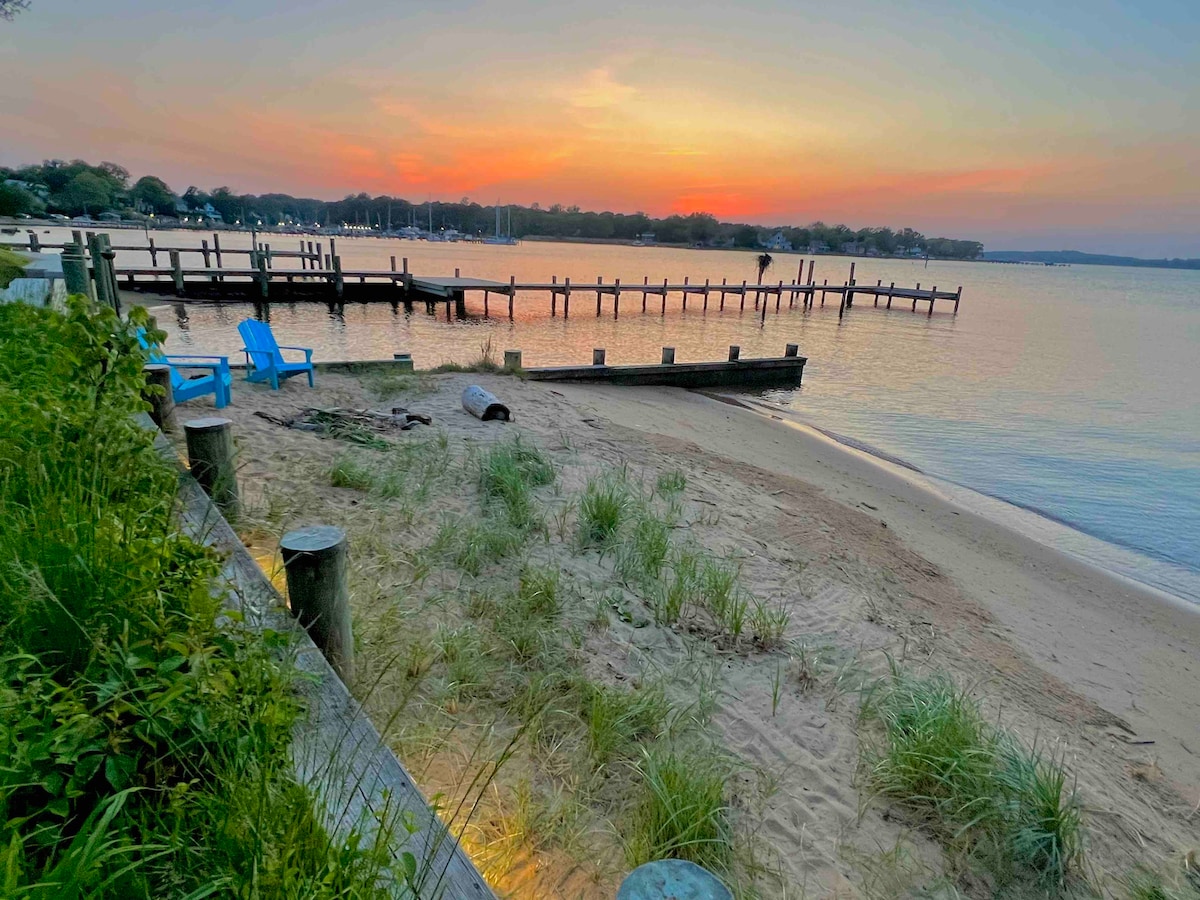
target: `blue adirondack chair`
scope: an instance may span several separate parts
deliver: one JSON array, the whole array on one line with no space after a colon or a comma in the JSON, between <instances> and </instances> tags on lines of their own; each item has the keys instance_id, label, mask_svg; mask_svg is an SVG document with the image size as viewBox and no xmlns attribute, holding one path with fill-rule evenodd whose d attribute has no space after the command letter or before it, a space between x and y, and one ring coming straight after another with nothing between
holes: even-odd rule
<instances>
[{"instance_id":1,"label":"blue adirondack chair","mask_svg":"<svg viewBox=\"0 0 1200 900\"><path fill-rule=\"evenodd\" d=\"M255 319L245 319L237 326L245 344L244 351L247 362L247 380L253 382L269 380L273 389L278 390L280 381L302 373L307 373L309 387L314 385L312 357L313 350L309 348L278 345L269 325ZM282 350L298 351L305 354L305 362L289 362L284 359Z\"/></svg>"},{"instance_id":2,"label":"blue adirondack chair","mask_svg":"<svg viewBox=\"0 0 1200 900\"><path fill-rule=\"evenodd\" d=\"M227 356L165 355L158 345L150 343L146 338L144 329L138 329L138 341L148 353L150 362L169 365L174 400L180 402L213 393L216 408L223 408L229 404L231 396L231 373ZM210 374L186 378L181 370L208 370Z\"/></svg>"}]
</instances>

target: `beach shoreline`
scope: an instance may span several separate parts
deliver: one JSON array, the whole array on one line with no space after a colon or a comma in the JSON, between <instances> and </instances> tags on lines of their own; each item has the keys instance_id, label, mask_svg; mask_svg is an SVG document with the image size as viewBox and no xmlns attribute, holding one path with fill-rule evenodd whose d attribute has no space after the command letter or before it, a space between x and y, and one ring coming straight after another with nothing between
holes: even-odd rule
<instances>
[{"instance_id":1,"label":"beach shoreline","mask_svg":"<svg viewBox=\"0 0 1200 900\"><path fill-rule=\"evenodd\" d=\"M938 495L901 468L805 426L741 404L723 403L700 394L641 387L623 397L629 389L591 388L563 390L567 396L620 424L692 442L704 448L811 484L839 503L875 516L913 550L943 570L959 587L996 617L1006 637L1038 665L1128 723L1141 743L1193 793L1200 791L1200 740L1196 736L1193 701L1200 693L1200 608L1067 554Z\"/></svg>"}]
</instances>

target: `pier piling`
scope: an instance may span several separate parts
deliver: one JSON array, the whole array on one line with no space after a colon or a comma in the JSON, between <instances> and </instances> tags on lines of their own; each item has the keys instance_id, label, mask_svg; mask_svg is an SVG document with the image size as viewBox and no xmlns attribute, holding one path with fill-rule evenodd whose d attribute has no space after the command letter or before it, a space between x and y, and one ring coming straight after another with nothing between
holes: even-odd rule
<instances>
[{"instance_id":1,"label":"pier piling","mask_svg":"<svg viewBox=\"0 0 1200 900\"><path fill-rule=\"evenodd\" d=\"M280 541L280 552L285 569L288 592L288 605L293 615L306 630L343 682L350 684L354 679L354 653L349 596L346 533L336 526L314 525L288 532Z\"/></svg>"},{"instance_id":2,"label":"pier piling","mask_svg":"<svg viewBox=\"0 0 1200 900\"><path fill-rule=\"evenodd\" d=\"M222 417L205 417L184 422L184 428L190 471L195 479L227 518L232 521L236 519L240 508L239 494L236 473L235 454L230 420Z\"/></svg>"}]
</instances>

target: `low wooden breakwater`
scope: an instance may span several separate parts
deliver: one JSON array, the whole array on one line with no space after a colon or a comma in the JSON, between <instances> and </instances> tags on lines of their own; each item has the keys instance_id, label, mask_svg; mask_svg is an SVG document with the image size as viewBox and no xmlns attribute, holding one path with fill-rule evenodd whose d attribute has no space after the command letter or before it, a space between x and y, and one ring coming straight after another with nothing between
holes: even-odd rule
<instances>
[{"instance_id":1,"label":"low wooden breakwater","mask_svg":"<svg viewBox=\"0 0 1200 900\"><path fill-rule=\"evenodd\" d=\"M253 249L221 249L215 232L213 248L204 240L202 247L111 246L101 241L109 282L131 291L163 293L165 289L180 298L205 301L320 301L332 304L354 302L425 303L431 311L444 302L448 319L453 313L465 318L467 294L482 299L484 316L491 316L493 299L504 304L511 319L519 295L548 294L550 315L570 318L573 299L577 315L580 301L599 318L608 310L618 319L624 303L640 303L640 313L651 311L652 298L665 316L668 296L677 295L685 312L690 301L706 312L711 305L722 311L733 301L744 312L748 299L763 320L774 298L774 311L800 303L803 308L823 307L833 297L842 317L858 300L871 299L873 307L908 304L915 313L920 303L931 317L938 301L951 304L956 315L962 298L962 286L953 291L930 287L860 283L855 279L856 262L851 262L847 278L833 281L815 279L815 260L800 261L795 278L770 282L691 280L630 283L599 278L593 283L554 277L548 282L518 282L514 275L506 282L462 276L457 268L453 277L421 277L410 272L407 258L390 257L390 270L344 270L333 238L326 254L321 243L300 241L299 251L281 251L256 241ZM151 266L126 266L115 263L116 251L150 252ZM222 256L233 253L248 255L249 266L224 266ZM94 246L95 236L89 233L86 246L76 232L78 244L40 244L40 248ZM300 259L300 269L274 268L274 259ZM202 265L184 265L183 254L200 254ZM170 266L157 266L157 254L166 253Z\"/></svg>"}]
</instances>

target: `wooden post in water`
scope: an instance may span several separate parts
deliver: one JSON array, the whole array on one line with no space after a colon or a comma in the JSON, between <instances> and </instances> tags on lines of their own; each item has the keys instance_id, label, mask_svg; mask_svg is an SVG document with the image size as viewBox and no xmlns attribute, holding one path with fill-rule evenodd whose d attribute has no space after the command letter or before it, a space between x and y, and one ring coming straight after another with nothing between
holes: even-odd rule
<instances>
[{"instance_id":1,"label":"wooden post in water","mask_svg":"<svg viewBox=\"0 0 1200 900\"><path fill-rule=\"evenodd\" d=\"M490 291L485 288L484 291L484 308L485 318L489 318L489 303ZM464 292L464 300L465 298L465 290Z\"/></svg>"},{"instance_id":2,"label":"wooden post in water","mask_svg":"<svg viewBox=\"0 0 1200 900\"><path fill-rule=\"evenodd\" d=\"M961 302L962 286L960 285L957 291L954 303L954 309L953 314L956 315L958 311L960 300Z\"/></svg>"},{"instance_id":3,"label":"wooden post in water","mask_svg":"<svg viewBox=\"0 0 1200 900\"><path fill-rule=\"evenodd\" d=\"M407 257L402 257L402 274L406 276L409 274L409 266ZM318 249L319 251L319 244Z\"/></svg>"},{"instance_id":4,"label":"wooden post in water","mask_svg":"<svg viewBox=\"0 0 1200 900\"><path fill-rule=\"evenodd\" d=\"M729 355L728 357L729 361L738 361L740 357L740 346L736 345L729 345Z\"/></svg>"},{"instance_id":5,"label":"wooden post in water","mask_svg":"<svg viewBox=\"0 0 1200 900\"><path fill-rule=\"evenodd\" d=\"M618 319L619 315L620 283L620 279L618 278L614 280L614 320Z\"/></svg>"},{"instance_id":6,"label":"wooden post in water","mask_svg":"<svg viewBox=\"0 0 1200 900\"><path fill-rule=\"evenodd\" d=\"M336 296L340 301L343 296L344 290L344 281L342 273L342 266L340 256L332 256L332 266L334 274L334 284Z\"/></svg>"},{"instance_id":7,"label":"wooden post in water","mask_svg":"<svg viewBox=\"0 0 1200 900\"><path fill-rule=\"evenodd\" d=\"M844 301L844 306L847 308L852 307L854 292L851 288L856 284L855 277L856 262L851 263L849 278L846 283L848 290L843 293Z\"/></svg>"},{"instance_id":8,"label":"wooden post in water","mask_svg":"<svg viewBox=\"0 0 1200 900\"><path fill-rule=\"evenodd\" d=\"M887 296L887 300L886 309L891 309L895 283L894 281L890 283L889 290Z\"/></svg>"},{"instance_id":9,"label":"wooden post in water","mask_svg":"<svg viewBox=\"0 0 1200 900\"><path fill-rule=\"evenodd\" d=\"M157 250L155 244L155 240L152 236L148 238L149 246L149 251L153 268L157 266Z\"/></svg>"},{"instance_id":10,"label":"wooden post in water","mask_svg":"<svg viewBox=\"0 0 1200 900\"><path fill-rule=\"evenodd\" d=\"M396 256L391 254L390 259L390 271L395 272L397 271Z\"/></svg>"},{"instance_id":11,"label":"wooden post in water","mask_svg":"<svg viewBox=\"0 0 1200 900\"><path fill-rule=\"evenodd\" d=\"M777 313L780 311L782 294L782 287L784 281L780 280L777 290L777 300L775 310Z\"/></svg>"},{"instance_id":12,"label":"wooden post in water","mask_svg":"<svg viewBox=\"0 0 1200 900\"><path fill-rule=\"evenodd\" d=\"M809 264L809 269L807 282L810 288L807 294L807 304L811 309L815 293L812 289L814 283L814 273L815 259L810 259Z\"/></svg>"},{"instance_id":13,"label":"wooden post in water","mask_svg":"<svg viewBox=\"0 0 1200 900\"><path fill-rule=\"evenodd\" d=\"M706 277L703 293L703 311L707 311L709 296L710 285L710 280Z\"/></svg>"},{"instance_id":14,"label":"wooden post in water","mask_svg":"<svg viewBox=\"0 0 1200 900\"><path fill-rule=\"evenodd\" d=\"M826 291L822 290L821 295L821 304L822 308L825 304L826 296ZM827 286L829 280L825 279L823 281L823 286Z\"/></svg>"},{"instance_id":15,"label":"wooden post in water","mask_svg":"<svg viewBox=\"0 0 1200 900\"><path fill-rule=\"evenodd\" d=\"M596 315L598 318L601 314L601 292L598 288L596 292ZM597 279L597 285L602 284L602 277L598 276Z\"/></svg>"},{"instance_id":16,"label":"wooden post in water","mask_svg":"<svg viewBox=\"0 0 1200 900\"><path fill-rule=\"evenodd\" d=\"M642 312L645 313L647 304L647 297L648 275L644 277L642 295Z\"/></svg>"},{"instance_id":17,"label":"wooden post in water","mask_svg":"<svg viewBox=\"0 0 1200 900\"><path fill-rule=\"evenodd\" d=\"M354 681L354 652L347 572L347 542L344 530L333 526L316 525L295 530L284 535L279 545L286 574L289 608L340 677L347 685Z\"/></svg>"},{"instance_id":18,"label":"wooden post in water","mask_svg":"<svg viewBox=\"0 0 1200 900\"><path fill-rule=\"evenodd\" d=\"M602 366L606 365L606 352L604 348L593 348L593 355L592 366Z\"/></svg>"},{"instance_id":19,"label":"wooden post in water","mask_svg":"<svg viewBox=\"0 0 1200 900\"><path fill-rule=\"evenodd\" d=\"M236 473L235 454L230 419L218 417L205 417L184 422L184 427L190 472L195 479L227 518L236 519L240 509L239 494Z\"/></svg>"},{"instance_id":20,"label":"wooden post in water","mask_svg":"<svg viewBox=\"0 0 1200 900\"><path fill-rule=\"evenodd\" d=\"M202 242L202 254L204 262L204 267L207 269L211 268L209 245L207 239L203 239Z\"/></svg>"},{"instance_id":21,"label":"wooden post in water","mask_svg":"<svg viewBox=\"0 0 1200 900\"><path fill-rule=\"evenodd\" d=\"M170 249L169 254L176 296L183 297L185 292L183 274L182 270L179 250L175 249Z\"/></svg>"},{"instance_id":22,"label":"wooden post in water","mask_svg":"<svg viewBox=\"0 0 1200 900\"><path fill-rule=\"evenodd\" d=\"M690 276L685 276L682 297L682 311L686 311L687 307L688 291L688 287L690 279Z\"/></svg>"},{"instance_id":23,"label":"wooden post in water","mask_svg":"<svg viewBox=\"0 0 1200 900\"><path fill-rule=\"evenodd\" d=\"M508 314L511 321L514 317L514 305L516 289L515 288L515 275L510 275L510 282L508 294Z\"/></svg>"},{"instance_id":24,"label":"wooden post in water","mask_svg":"<svg viewBox=\"0 0 1200 900\"><path fill-rule=\"evenodd\" d=\"M848 281L844 283L844 289L841 295L839 310L839 320L843 318L846 307L847 290L849 283Z\"/></svg>"},{"instance_id":25,"label":"wooden post in water","mask_svg":"<svg viewBox=\"0 0 1200 900\"><path fill-rule=\"evenodd\" d=\"M879 297L881 285L881 278L877 282L877 289L874 295L874 307L878 307Z\"/></svg>"},{"instance_id":26,"label":"wooden post in water","mask_svg":"<svg viewBox=\"0 0 1200 900\"><path fill-rule=\"evenodd\" d=\"M667 297L667 288L668 280L664 278L662 291L661 304L661 314L664 318L665 316Z\"/></svg>"},{"instance_id":27,"label":"wooden post in water","mask_svg":"<svg viewBox=\"0 0 1200 900\"><path fill-rule=\"evenodd\" d=\"M720 295L719 310L723 312L726 296L726 292L725 288L727 284L727 278L723 277Z\"/></svg>"},{"instance_id":28,"label":"wooden post in water","mask_svg":"<svg viewBox=\"0 0 1200 900\"><path fill-rule=\"evenodd\" d=\"M937 287L938 286L934 285L930 294L928 316L931 317L934 310L934 306L935 302Z\"/></svg>"},{"instance_id":29,"label":"wooden post in water","mask_svg":"<svg viewBox=\"0 0 1200 900\"><path fill-rule=\"evenodd\" d=\"M214 255L217 269L220 270L223 268L222 253L218 234L214 231L213 236ZM224 281L224 276L222 273L217 276L219 281Z\"/></svg>"},{"instance_id":30,"label":"wooden post in water","mask_svg":"<svg viewBox=\"0 0 1200 900\"><path fill-rule=\"evenodd\" d=\"M456 267L454 271L454 276L456 279L460 278L460 272L461 272L460 268Z\"/></svg>"},{"instance_id":31,"label":"wooden post in water","mask_svg":"<svg viewBox=\"0 0 1200 900\"><path fill-rule=\"evenodd\" d=\"M337 255L336 250L336 239L331 237L330 242L330 249L329 253L331 259Z\"/></svg>"},{"instance_id":32,"label":"wooden post in water","mask_svg":"<svg viewBox=\"0 0 1200 900\"><path fill-rule=\"evenodd\" d=\"M747 280L743 280L741 291L740 302L740 306L739 311L744 312L745 302L746 296Z\"/></svg>"},{"instance_id":33,"label":"wooden post in water","mask_svg":"<svg viewBox=\"0 0 1200 900\"><path fill-rule=\"evenodd\" d=\"M556 309L558 290L555 286L557 283L557 276L552 274L551 301L551 307L552 319L556 314Z\"/></svg>"},{"instance_id":34,"label":"wooden post in water","mask_svg":"<svg viewBox=\"0 0 1200 900\"><path fill-rule=\"evenodd\" d=\"M265 257L260 254L257 259L258 265L258 273L257 280L259 281L261 297L264 301L268 299L269 291L269 276L267 272L267 261Z\"/></svg>"},{"instance_id":35,"label":"wooden post in water","mask_svg":"<svg viewBox=\"0 0 1200 900\"><path fill-rule=\"evenodd\" d=\"M144 392L143 397L150 405L149 415L156 425L165 432L174 432L177 428L174 399L171 378L171 367L166 364L149 363L143 367L148 388L155 389Z\"/></svg>"},{"instance_id":36,"label":"wooden post in water","mask_svg":"<svg viewBox=\"0 0 1200 900\"><path fill-rule=\"evenodd\" d=\"M569 304L571 288L570 283L570 278L566 277L564 280L564 294L563 292L564 302L563 306L564 314L564 319L569 319Z\"/></svg>"},{"instance_id":37,"label":"wooden post in water","mask_svg":"<svg viewBox=\"0 0 1200 900\"><path fill-rule=\"evenodd\" d=\"M912 312L915 312L917 303L917 298L914 296L912 304ZM920 291L920 284L919 281L916 285L916 291Z\"/></svg>"}]
</instances>

